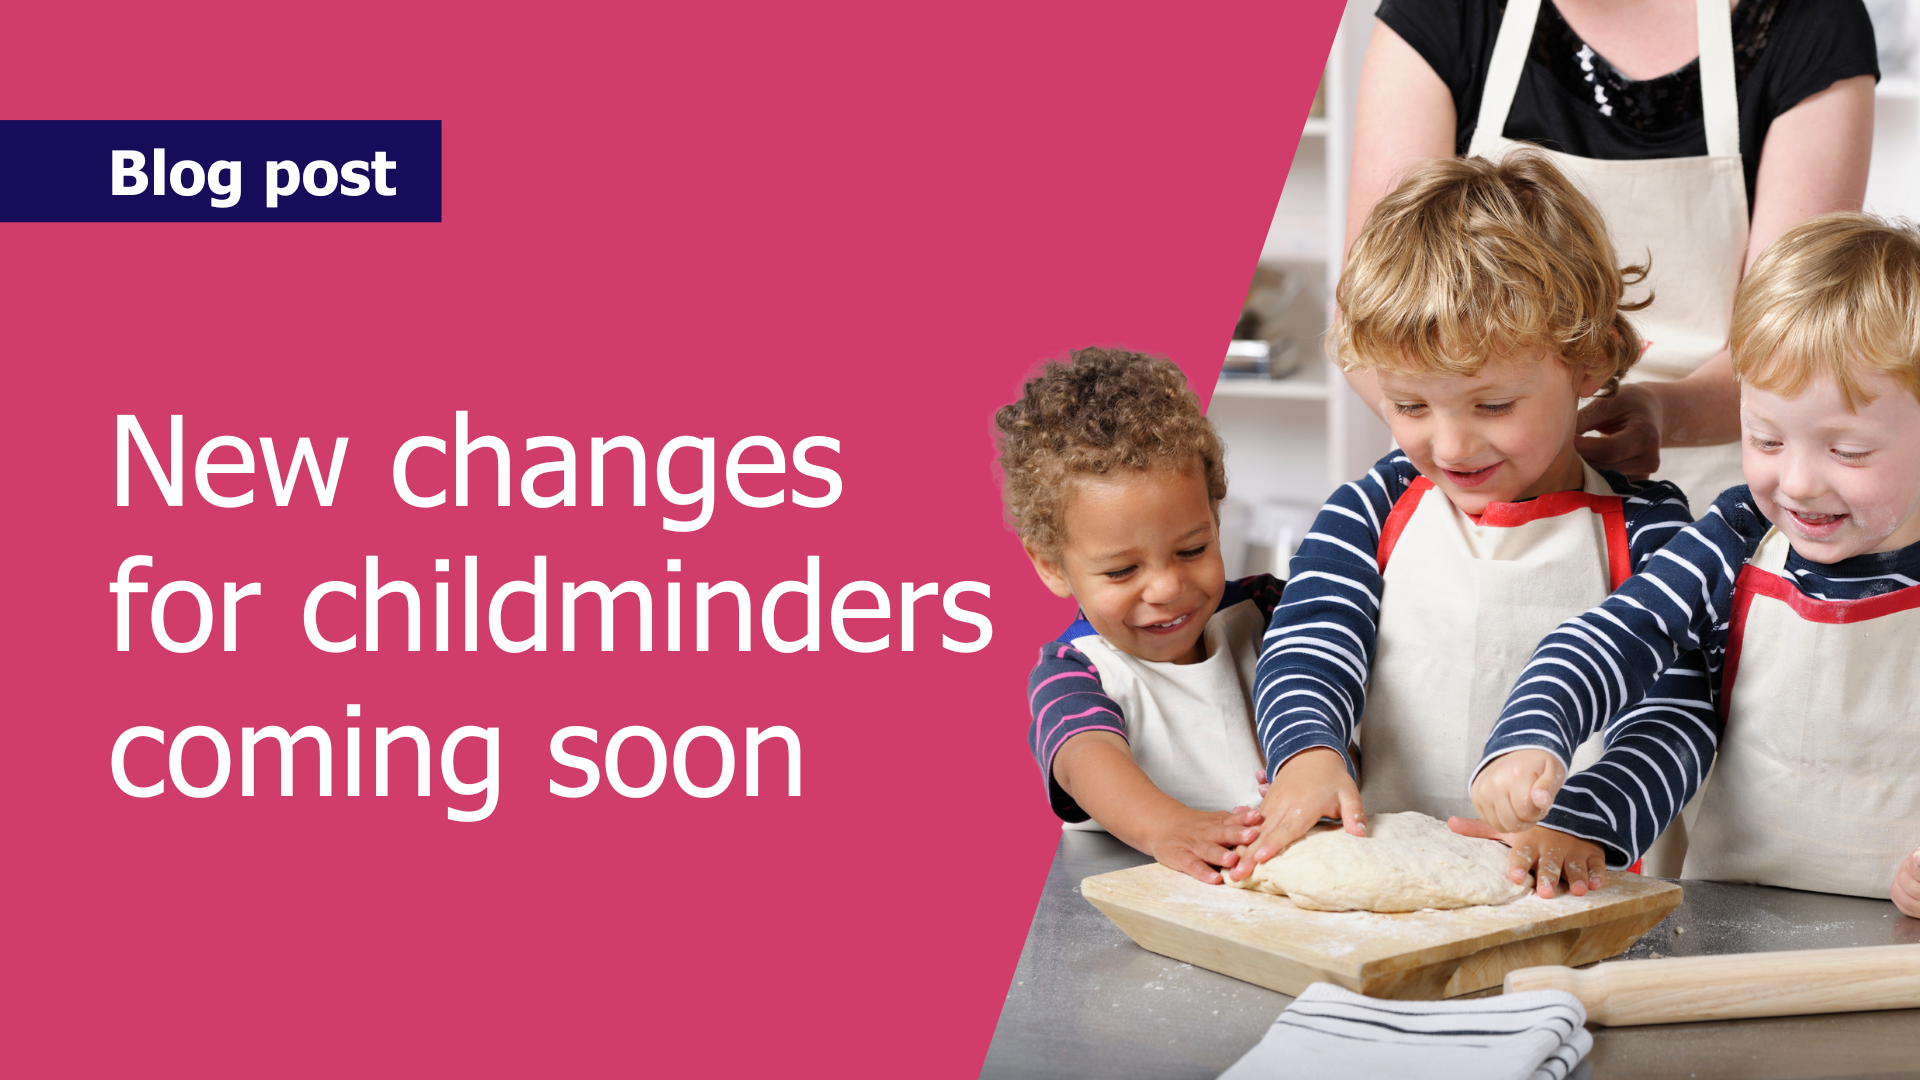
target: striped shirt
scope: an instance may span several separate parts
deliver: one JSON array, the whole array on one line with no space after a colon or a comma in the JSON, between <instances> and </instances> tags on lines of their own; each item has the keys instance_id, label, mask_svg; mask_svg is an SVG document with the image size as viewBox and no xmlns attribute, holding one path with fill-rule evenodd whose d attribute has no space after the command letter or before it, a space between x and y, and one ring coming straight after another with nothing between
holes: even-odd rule
<instances>
[{"instance_id":1,"label":"striped shirt","mask_svg":"<svg viewBox=\"0 0 1920 1080\"><path fill-rule=\"evenodd\" d=\"M1090 731L1111 731L1126 739L1124 719L1119 705L1104 692L1094 663L1071 643L1096 632L1083 615L1055 640L1043 646L1029 681L1029 746L1043 774L1053 810L1065 822L1083 822L1090 817L1054 779L1050 762L1061 746L1072 736ZM1283 584L1271 575L1262 574L1227 583L1214 617L1241 602L1257 605L1263 625L1279 601Z\"/></svg>"},{"instance_id":2,"label":"striped shirt","mask_svg":"<svg viewBox=\"0 0 1920 1080\"><path fill-rule=\"evenodd\" d=\"M1717 748L1718 718L1712 710L1670 708L1673 680L1693 681L1717 701L1736 580L1770 527L1745 485L1724 491L1702 518L1679 531L1654 559L1598 607L1565 622L1545 639L1520 677L1489 740L1482 763L1511 750L1535 746L1566 760L1602 719L1619 716L1607 729L1607 754L1595 766L1569 779L1543 824L1606 845L1632 860L1645 850L1699 788ZM1854 600L1888 593L1920 584L1920 544L1890 552L1856 556L1831 564L1814 563L1793 552L1787 556L1786 573L1804 595L1819 600Z\"/></svg>"},{"instance_id":3,"label":"striped shirt","mask_svg":"<svg viewBox=\"0 0 1920 1080\"><path fill-rule=\"evenodd\" d=\"M1255 699L1258 735L1270 772L1302 750L1326 746L1344 755L1350 774L1358 775L1348 749L1365 706L1383 587L1378 551L1382 527L1397 500L1420 475L1403 452L1396 450L1381 459L1366 476L1337 490L1324 506L1293 559L1285 596L1267 633L1257 673ZM1622 500L1631 569L1638 572L1691 518L1684 496L1670 483L1629 481L1614 472L1600 473ZM1675 687L1676 697L1698 698L1697 708L1711 710L1703 690Z\"/></svg>"}]
</instances>

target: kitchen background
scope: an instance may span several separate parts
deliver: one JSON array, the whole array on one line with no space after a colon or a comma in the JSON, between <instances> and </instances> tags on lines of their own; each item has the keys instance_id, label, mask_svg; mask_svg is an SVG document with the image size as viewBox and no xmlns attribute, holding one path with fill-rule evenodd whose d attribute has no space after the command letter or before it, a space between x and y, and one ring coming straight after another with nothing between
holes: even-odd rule
<instances>
[{"instance_id":1,"label":"kitchen background","mask_svg":"<svg viewBox=\"0 0 1920 1080\"><path fill-rule=\"evenodd\" d=\"M1324 355L1321 342L1343 242L1355 91L1377 0L1350 0L1329 56L1321 89L1304 129L1251 283L1247 303L1209 412L1227 444L1231 496L1222 507L1222 541L1229 577L1281 568L1332 488L1357 477L1390 446L1385 425L1362 405ZM1920 65L1909 64L1920 22L1919 0L1866 0L1875 25L1882 79L1876 88L1874 143L1865 209L1879 214L1920 218Z\"/></svg>"}]
</instances>

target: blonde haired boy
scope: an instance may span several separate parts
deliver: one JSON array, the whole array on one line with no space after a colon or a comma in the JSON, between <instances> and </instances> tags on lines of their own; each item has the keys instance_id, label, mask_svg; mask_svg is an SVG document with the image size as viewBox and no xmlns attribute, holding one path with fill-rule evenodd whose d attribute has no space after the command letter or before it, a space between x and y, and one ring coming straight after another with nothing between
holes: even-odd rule
<instances>
[{"instance_id":1,"label":"blonde haired boy","mask_svg":"<svg viewBox=\"0 0 1920 1080\"><path fill-rule=\"evenodd\" d=\"M1343 362L1377 377L1398 449L1331 497L1293 560L1287 590L1265 638L1255 696L1260 738L1274 782L1262 806L1262 835L1230 877L1241 878L1327 816L1363 832L1363 810L1420 811L1440 818L1471 813L1468 783L1507 693L1545 632L1604 599L1691 518L1679 489L1595 471L1575 451L1579 400L1612 386L1641 353L1623 293L1642 271L1620 266L1597 209L1541 154L1515 153L1498 165L1478 158L1431 161L1376 206L1357 239L1338 287L1339 318L1331 333ZM1509 839L1545 865L1540 888L1551 892L1562 870L1576 893L1598 883L1605 866L1631 864L1640 836L1568 832L1559 818ZM1610 734L1602 766L1635 753L1661 724L1698 726L1711 707L1698 673L1675 677L1660 706ZM1348 752L1358 727L1360 762ZM1454 827L1484 835L1474 822ZM1583 761L1600 756L1597 739Z\"/></svg>"},{"instance_id":2,"label":"blonde haired boy","mask_svg":"<svg viewBox=\"0 0 1920 1080\"><path fill-rule=\"evenodd\" d=\"M1517 829L1537 816L1538 799L1554 792L1571 748L1591 731L1595 718L1654 700L1654 682L1677 653L1704 647L1725 733L1690 836L1682 875L1891 899L1908 915L1920 915L1920 728L1920 381L1920 231L1847 212L1814 219L1780 236L1757 262L1738 293L1730 346L1741 390L1744 486L1730 489L1613 597L1550 634L1514 689L1493 737L1499 747L1474 782L1474 799L1486 820ZM1664 827L1702 781L1696 762L1650 756L1625 809Z\"/></svg>"}]
</instances>

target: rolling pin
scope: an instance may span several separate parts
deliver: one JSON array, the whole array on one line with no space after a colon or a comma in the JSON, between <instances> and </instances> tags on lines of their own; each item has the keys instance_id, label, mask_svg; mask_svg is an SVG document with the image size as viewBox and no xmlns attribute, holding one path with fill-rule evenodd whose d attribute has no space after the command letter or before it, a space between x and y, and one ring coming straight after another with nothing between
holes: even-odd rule
<instances>
[{"instance_id":1,"label":"rolling pin","mask_svg":"<svg viewBox=\"0 0 1920 1080\"><path fill-rule=\"evenodd\" d=\"M1619 1026L1920 1007L1920 944L1722 955L1603 963L1580 971L1559 965L1515 969L1504 978L1504 993L1556 989L1570 992L1584 1003L1590 1022Z\"/></svg>"}]
</instances>

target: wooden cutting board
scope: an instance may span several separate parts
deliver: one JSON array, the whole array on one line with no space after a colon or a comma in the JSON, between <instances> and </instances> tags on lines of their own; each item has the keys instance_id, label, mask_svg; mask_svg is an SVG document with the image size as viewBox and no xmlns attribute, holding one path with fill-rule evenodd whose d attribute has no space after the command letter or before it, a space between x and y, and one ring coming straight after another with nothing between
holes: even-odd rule
<instances>
[{"instance_id":1,"label":"wooden cutting board","mask_svg":"<svg viewBox=\"0 0 1920 1080\"><path fill-rule=\"evenodd\" d=\"M1283 897L1200 882L1155 863L1083 879L1080 892L1142 948L1296 997L1312 982L1330 982L1377 998L1440 999L1500 985L1509 970L1552 964L1578 967L1623 952L1681 903L1680 886L1628 873L1609 874L1605 888L1581 898L1565 894L1550 901L1531 895L1504 905L1399 914L1309 911Z\"/></svg>"}]
</instances>

